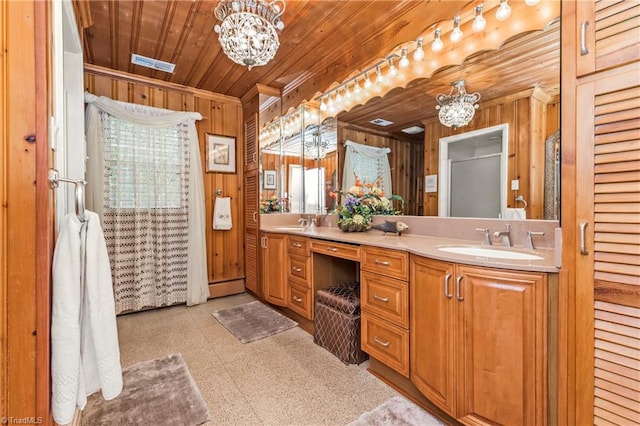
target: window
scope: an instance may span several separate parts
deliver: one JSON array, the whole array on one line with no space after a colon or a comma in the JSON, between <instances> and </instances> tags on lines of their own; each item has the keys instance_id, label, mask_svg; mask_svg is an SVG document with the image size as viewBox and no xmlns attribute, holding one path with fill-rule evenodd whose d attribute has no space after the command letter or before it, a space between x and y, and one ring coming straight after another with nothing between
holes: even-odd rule
<instances>
[{"instance_id":1,"label":"window","mask_svg":"<svg viewBox=\"0 0 640 426\"><path fill-rule=\"evenodd\" d=\"M185 159L188 159L188 147L184 142L186 130L183 125L166 128L153 128L139 126L104 114L103 118L107 124L103 130L105 134L105 185L106 207L124 209L133 208L183 208L186 201L186 193L188 171L185 165Z\"/></svg>"}]
</instances>

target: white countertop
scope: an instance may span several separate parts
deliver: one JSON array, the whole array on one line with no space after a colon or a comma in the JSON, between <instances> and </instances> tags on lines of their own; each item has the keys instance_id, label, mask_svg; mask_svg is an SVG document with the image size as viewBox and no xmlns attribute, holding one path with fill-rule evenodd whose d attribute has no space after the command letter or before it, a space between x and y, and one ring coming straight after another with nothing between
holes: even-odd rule
<instances>
[{"instance_id":1,"label":"white countertop","mask_svg":"<svg viewBox=\"0 0 640 426\"><path fill-rule=\"evenodd\" d=\"M542 257L540 260L521 260L497 258L474 256L445 252L437 249L442 246L461 245L481 246L479 241L406 234L399 236L373 229L365 232L344 232L335 227L318 227L314 231L293 229L294 225L287 229L282 229L285 225L278 226L261 226L262 232L290 234L325 240L386 248L405 251L428 258L457 263L506 269L513 270L558 273L559 269L554 265L554 250L547 248L529 250L519 247L513 247L512 250L523 253L527 253ZM500 250L509 249L498 245L486 246L481 247Z\"/></svg>"}]
</instances>

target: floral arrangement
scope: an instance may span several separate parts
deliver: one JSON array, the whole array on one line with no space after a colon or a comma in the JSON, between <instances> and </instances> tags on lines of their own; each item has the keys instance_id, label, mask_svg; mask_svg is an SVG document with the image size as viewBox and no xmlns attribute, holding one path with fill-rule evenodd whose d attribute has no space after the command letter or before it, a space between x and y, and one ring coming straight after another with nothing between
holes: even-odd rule
<instances>
[{"instance_id":1,"label":"floral arrangement","mask_svg":"<svg viewBox=\"0 0 640 426\"><path fill-rule=\"evenodd\" d=\"M272 193L260 202L260 213L283 212L287 211L286 207L280 203L278 197Z\"/></svg>"},{"instance_id":2,"label":"floral arrangement","mask_svg":"<svg viewBox=\"0 0 640 426\"><path fill-rule=\"evenodd\" d=\"M375 215L398 215L403 213L393 208L392 200L399 200L403 205L404 201L401 196L397 195L386 196L380 187L380 180L376 180L375 183L364 183L356 177L355 184L345 193L337 191L331 193L332 198L342 194L342 205L338 206L334 211L338 216L337 224L339 228L345 232L365 231L371 228L372 217Z\"/></svg>"}]
</instances>

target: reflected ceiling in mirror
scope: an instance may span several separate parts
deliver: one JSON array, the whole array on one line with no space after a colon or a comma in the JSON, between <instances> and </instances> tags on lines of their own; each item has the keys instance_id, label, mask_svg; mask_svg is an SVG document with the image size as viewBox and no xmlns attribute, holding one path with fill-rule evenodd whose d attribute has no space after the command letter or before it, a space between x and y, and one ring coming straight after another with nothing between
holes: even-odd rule
<instances>
[{"instance_id":1,"label":"reflected ceiling in mirror","mask_svg":"<svg viewBox=\"0 0 640 426\"><path fill-rule=\"evenodd\" d=\"M336 120L333 118L326 118L320 126L314 124L308 126L302 131L294 132L281 138L272 139L267 141L261 149L262 153L268 154L301 157L304 153L304 157L308 159L320 159L326 157L326 155L336 151L337 147L337 131Z\"/></svg>"}]
</instances>

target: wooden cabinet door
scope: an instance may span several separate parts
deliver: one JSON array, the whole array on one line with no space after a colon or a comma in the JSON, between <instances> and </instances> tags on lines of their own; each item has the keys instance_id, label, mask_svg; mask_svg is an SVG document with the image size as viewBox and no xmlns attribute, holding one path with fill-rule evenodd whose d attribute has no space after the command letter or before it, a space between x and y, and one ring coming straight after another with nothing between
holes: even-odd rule
<instances>
[{"instance_id":1,"label":"wooden cabinet door","mask_svg":"<svg viewBox=\"0 0 640 426\"><path fill-rule=\"evenodd\" d=\"M454 298L459 302L458 335L458 419L465 424L499 424L515 426L545 425L547 421L546 402L547 398L546 325L546 273L520 273L461 265L457 265L457 284Z\"/></svg>"},{"instance_id":2,"label":"wooden cabinet door","mask_svg":"<svg viewBox=\"0 0 640 426\"><path fill-rule=\"evenodd\" d=\"M454 264L432 260L412 255L410 269L411 306L410 315L410 377L415 386L436 405L455 418L456 412L455 340L456 322L455 313L457 301L453 296L453 287L451 283L454 271Z\"/></svg>"},{"instance_id":3,"label":"wooden cabinet door","mask_svg":"<svg viewBox=\"0 0 640 426\"><path fill-rule=\"evenodd\" d=\"M286 278L286 271L284 265L284 256L286 252L286 236L283 234L263 234L262 241L262 273L263 285L262 290L264 299L268 302L280 306L286 306L288 297L287 293Z\"/></svg>"},{"instance_id":4,"label":"wooden cabinet door","mask_svg":"<svg viewBox=\"0 0 640 426\"><path fill-rule=\"evenodd\" d=\"M581 235L582 244L576 246L576 297L579 301L578 312L582 330L576 336L576 350L577 368L583 373L577 375L578 423L615 424L627 424L640 422L640 377L638 373L640 338L640 209L640 61L630 65L601 73L598 77L577 86L576 108L581 121L576 126L577 142L577 180L581 186L577 196L575 232Z\"/></svg>"},{"instance_id":5,"label":"wooden cabinet door","mask_svg":"<svg viewBox=\"0 0 640 426\"><path fill-rule=\"evenodd\" d=\"M578 41L578 48L576 54L577 70L579 76L614 67L636 60L640 55L640 3L636 0L603 0L593 1L576 1L576 37Z\"/></svg>"}]
</instances>

